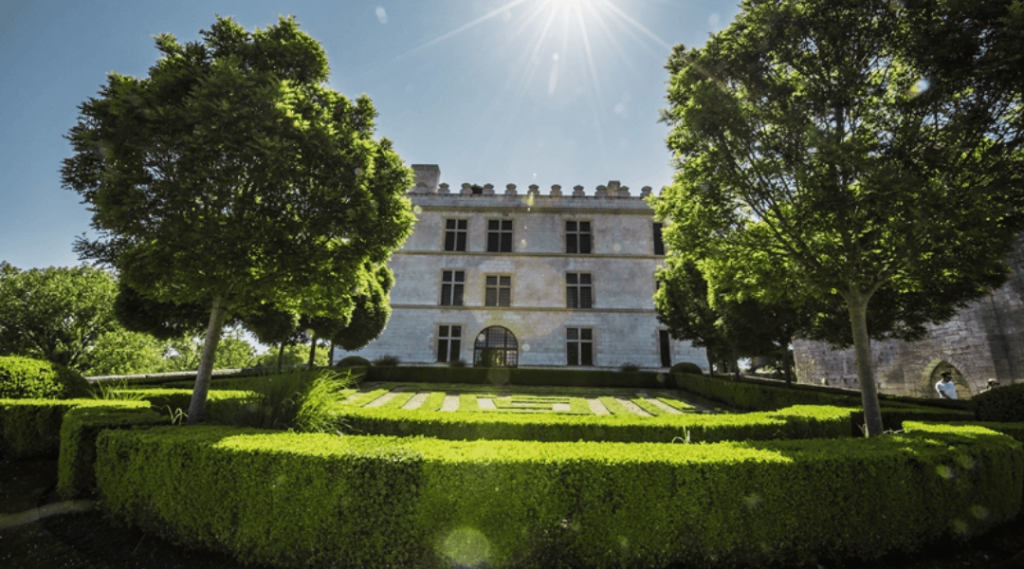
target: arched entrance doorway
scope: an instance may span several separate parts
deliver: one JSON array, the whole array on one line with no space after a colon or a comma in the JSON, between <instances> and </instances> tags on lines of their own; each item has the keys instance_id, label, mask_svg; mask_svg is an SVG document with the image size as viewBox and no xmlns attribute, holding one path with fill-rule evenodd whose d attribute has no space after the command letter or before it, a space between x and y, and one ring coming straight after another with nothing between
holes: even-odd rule
<instances>
[{"instance_id":1,"label":"arched entrance doorway","mask_svg":"<svg viewBox=\"0 0 1024 569\"><path fill-rule=\"evenodd\" d=\"M474 367L518 367L518 343L513 333L506 328L499 326L493 326L485 329L477 336L474 348Z\"/></svg>"},{"instance_id":2,"label":"arched entrance doorway","mask_svg":"<svg viewBox=\"0 0 1024 569\"><path fill-rule=\"evenodd\" d=\"M922 382L919 387L920 392L924 397L935 398L938 396L935 390L935 384L942 379L941 377L944 372L950 372L954 384L956 385L958 398L963 399L968 399L972 395L970 386L959 370L952 364L940 358L936 358L929 363L922 372Z\"/></svg>"}]
</instances>

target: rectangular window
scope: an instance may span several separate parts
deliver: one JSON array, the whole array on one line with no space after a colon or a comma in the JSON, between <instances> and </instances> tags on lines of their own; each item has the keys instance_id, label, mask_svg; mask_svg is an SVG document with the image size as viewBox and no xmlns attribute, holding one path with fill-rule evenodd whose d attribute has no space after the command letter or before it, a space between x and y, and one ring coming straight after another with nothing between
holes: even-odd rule
<instances>
[{"instance_id":1,"label":"rectangular window","mask_svg":"<svg viewBox=\"0 0 1024 569\"><path fill-rule=\"evenodd\" d=\"M579 254L587 254L591 253L591 235L590 222L566 221L566 228L565 238L566 246L566 253Z\"/></svg>"},{"instance_id":2,"label":"rectangular window","mask_svg":"<svg viewBox=\"0 0 1024 569\"><path fill-rule=\"evenodd\" d=\"M659 344L661 363L662 367L668 368L672 366L671 359L671 349L669 333L667 330L659 330Z\"/></svg>"},{"instance_id":3,"label":"rectangular window","mask_svg":"<svg viewBox=\"0 0 1024 569\"><path fill-rule=\"evenodd\" d=\"M511 276L487 275L485 280L486 284L485 295L485 306L497 306L506 307L510 306L511 286Z\"/></svg>"},{"instance_id":4,"label":"rectangular window","mask_svg":"<svg viewBox=\"0 0 1024 569\"><path fill-rule=\"evenodd\" d=\"M458 271L446 270L442 272L442 281L440 306L463 306L464 281L464 271Z\"/></svg>"},{"instance_id":5,"label":"rectangular window","mask_svg":"<svg viewBox=\"0 0 1024 569\"><path fill-rule=\"evenodd\" d=\"M593 332L591 328L567 328L567 365L572 366L593 366Z\"/></svg>"},{"instance_id":6,"label":"rectangular window","mask_svg":"<svg viewBox=\"0 0 1024 569\"><path fill-rule=\"evenodd\" d=\"M447 219L446 223L444 251L466 251L466 241L468 221L463 219Z\"/></svg>"},{"instance_id":7,"label":"rectangular window","mask_svg":"<svg viewBox=\"0 0 1024 569\"><path fill-rule=\"evenodd\" d=\"M654 255L665 255L665 249L662 237L662 223L653 223L653 245Z\"/></svg>"},{"instance_id":8,"label":"rectangular window","mask_svg":"<svg viewBox=\"0 0 1024 569\"><path fill-rule=\"evenodd\" d=\"M487 252L512 252L513 237L511 220L488 220Z\"/></svg>"},{"instance_id":9,"label":"rectangular window","mask_svg":"<svg viewBox=\"0 0 1024 569\"><path fill-rule=\"evenodd\" d=\"M585 273L566 273L567 308L586 309L592 308L593 304L592 299L592 278L591 274Z\"/></svg>"},{"instance_id":10,"label":"rectangular window","mask_svg":"<svg viewBox=\"0 0 1024 569\"><path fill-rule=\"evenodd\" d=\"M439 325L437 360L439 362L448 362L460 360L461 338L461 326L457 325Z\"/></svg>"}]
</instances>

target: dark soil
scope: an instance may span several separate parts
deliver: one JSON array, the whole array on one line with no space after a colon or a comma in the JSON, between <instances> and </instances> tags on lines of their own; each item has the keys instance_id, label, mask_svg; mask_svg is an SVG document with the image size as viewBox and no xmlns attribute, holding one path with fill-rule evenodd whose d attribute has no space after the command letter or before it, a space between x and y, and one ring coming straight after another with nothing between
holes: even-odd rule
<instances>
[{"instance_id":1,"label":"dark soil","mask_svg":"<svg viewBox=\"0 0 1024 569\"><path fill-rule=\"evenodd\" d=\"M244 565L223 554L192 550L178 546L149 534L116 523L99 510L89 512L54 515L40 521L0 530L0 569L255 569L253 565ZM870 562L824 562L804 569L953 569L982 568L999 569L1024 568L1024 515L1019 515L1016 519L966 543L935 543L915 555L892 554ZM55 461L34 461L30 463L0 462L0 512L13 513L59 500L53 491L56 468Z\"/></svg>"}]
</instances>

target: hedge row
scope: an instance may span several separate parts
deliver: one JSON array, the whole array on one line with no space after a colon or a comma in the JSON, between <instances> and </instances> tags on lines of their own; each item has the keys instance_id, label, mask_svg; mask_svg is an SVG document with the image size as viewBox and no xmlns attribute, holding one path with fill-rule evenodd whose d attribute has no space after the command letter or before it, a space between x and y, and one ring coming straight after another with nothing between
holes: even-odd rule
<instances>
[{"instance_id":1,"label":"hedge row","mask_svg":"<svg viewBox=\"0 0 1024 569\"><path fill-rule=\"evenodd\" d=\"M676 381L681 389L741 409L758 411L773 410L795 405L825 405L854 408L861 406L859 393L829 393L811 389L800 389L769 385L763 381L737 381L702 375L678 375ZM883 425L886 430L900 430L904 419L930 421L969 421L975 417L972 412L959 408L918 405L903 399L889 399L881 401ZM856 436L862 435L859 425L864 423L862 411L855 411L853 420L854 430L852 434Z\"/></svg>"},{"instance_id":2,"label":"hedge row","mask_svg":"<svg viewBox=\"0 0 1024 569\"><path fill-rule=\"evenodd\" d=\"M128 407L109 401L102 405L71 408L64 416L60 431L57 490L66 499L90 496L95 491L95 444L98 434L105 429L168 424L169 418L150 409L139 407Z\"/></svg>"},{"instance_id":3,"label":"hedge row","mask_svg":"<svg viewBox=\"0 0 1024 569\"><path fill-rule=\"evenodd\" d=\"M142 401L115 401L95 399L70 399L64 400L42 399L0 399L0 451L7 459L18 459L43 456L57 456L60 445L61 424L66 413L72 409L82 407L114 407L122 409L149 408L149 403Z\"/></svg>"},{"instance_id":4,"label":"hedge row","mask_svg":"<svg viewBox=\"0 0 1024 569\"><path fill-rule=\"evenodd\" d=\"M540 443L529 441L446 441L417 437L340 436L264 432L225 427L158 428L102 431L97 442L97 481L106 505L126 520L178 542L231 552L241 561L296 567L322 567L569 566L603 567L730 564L799 564L831 559L872 559L892 550L911 551L936 538L963 539L1014 517L1018 512L1024 480L1024 449L1010 438L981 428L924 426L911 433L880 438L673 445L645 443Z\"/></svg>"},{"instance_id":5,"label":"hedge row","mask_svg":"<svg viewBox=\"0 0 1024 569\"><path fill-rule=\"evenodd\" d=\"M528 414L444 413L416 410L351 408L338 417L339 430L360 434L406 436L422 436L452 440L498 439L552 442L592 441L617 442L704 442L849 437L851 430L850 409L818 406L803 406L772 412L741 414L707 414L665 415L647 418L614 415L602 416L580 416L549 413Z\"/></svg>"},{"instance_id":6,"label":"hedge row","mask_svg":"<svg viewBox=\"0 0 1024 569\"><path fill-rule=\"evenodd\" d=\"M1024 421L1024 383L1019 383L999 387L979 394L971 398L971 405L976 414L976 418L981 421L1006 422Z\"/></svg>"},{"instance_id":7,"label":"hedge row","mask_svg":"<svg viewBox=\"0 0 1024 569\"><path fill-rule=\"evenodd\" d=\"M88 396L89 384L77 371L48 361L18 356L0 356L0 399L18 399L22 398L43 399L63 399Z\"/></svg>"},{"instance_id":8,"label":"hedge row","mask_svg":"<svg viewBox=\"0 0 1024 569\"><path fill-rule=\"evenodd\" d=\"M366 381L413 383L445 383L491 385L522 385L584 387L674 388L674 375L662 373L645 371L628 372L605 370L565 369L452 367L434 366L372 366L366 369Z\"/></svg>"}]
</instances>

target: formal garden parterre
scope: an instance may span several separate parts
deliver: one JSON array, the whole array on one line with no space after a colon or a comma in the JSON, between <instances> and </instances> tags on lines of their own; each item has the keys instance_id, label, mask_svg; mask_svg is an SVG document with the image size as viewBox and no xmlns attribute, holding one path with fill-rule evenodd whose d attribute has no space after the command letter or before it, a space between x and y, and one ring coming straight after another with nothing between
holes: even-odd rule
<instances>
[{"instance_id":1,"label":"formal garden parterre","mask_svg":"<svg viewBox=\"0 0 1024 569\"><path fill-rule=\"evenodd\" d=\"M0 429L7 458L59 453L59 489L67 498L94 496L117 518L187 546L227 552L239 560L288 567L488 566L493 567L639 567L795 564L820 560L871 559L892 551L912 551L936 539L963 540L1017 516L1024 484L1024 453L1019 442L998 430L1020 437L1019 423L979 425L966 409L928 407L901 400L885 401L886 416L902 430L871 439L856 436L857 400L831 391L799 390L759 383L692 375L675 375L679 388L625 387L574 388L462 383L352 383L333 373L217 379L211 392L209 425L173 425L174 411L189 402L185 386L134 386L107 390L105 399L5 399L0 405ZM743 394L753 388L780 407L747 412L726 412L747 406ZM283 425L315 407L328 421L305 421L307 433ZM587 401L599 401L607 413L597 414ZM803 400L817 393L826 405Z\"/></svg>"}]
</instances>

